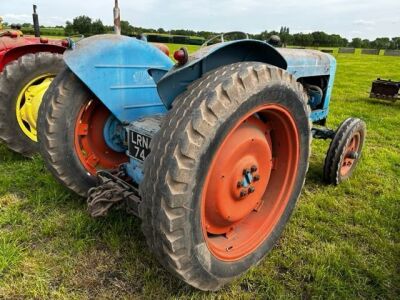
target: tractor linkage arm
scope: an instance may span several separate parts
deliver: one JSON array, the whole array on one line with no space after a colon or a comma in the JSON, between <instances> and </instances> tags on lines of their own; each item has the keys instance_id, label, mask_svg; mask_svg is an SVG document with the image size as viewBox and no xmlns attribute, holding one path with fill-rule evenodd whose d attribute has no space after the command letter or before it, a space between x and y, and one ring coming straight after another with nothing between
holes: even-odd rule
<instances>
[{"instance_id":1,"label":"tractor linkage arm","mask_svg":"<svg viewBox=\"0 0 400 300\"><path fill-rule=\"evenodd\" d=\"M128 214L132 214L139 217L138 207L141 201L138 189L127 182L128 178L122 166L119 170L110 171L100 171L97 173L98 185L90 190L89 189L87 201L89 214L93 217L102 217L106 216L111 207L115 207L117 209L125 209Z\"/></svg>"},{"instance_id":2,"label":"tractor linkage arm","mask_svg":"<svg viewBox=\"0 0 400 300\"><path fill-rule=\"evenodd\" d=\"M313 138L318 139L325 139L323 140L329 139L333 139L333 138L335 135L336 131L325 127L320 127L322 128L317 127L313 127L311 131Z\"/></svg>"}]
</instances>

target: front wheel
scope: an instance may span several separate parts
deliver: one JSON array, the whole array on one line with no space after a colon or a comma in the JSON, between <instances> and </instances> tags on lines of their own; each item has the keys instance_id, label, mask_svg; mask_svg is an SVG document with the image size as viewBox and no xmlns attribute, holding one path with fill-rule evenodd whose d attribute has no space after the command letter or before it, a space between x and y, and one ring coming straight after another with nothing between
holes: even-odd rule
<instances>
[{"instance_id":1,"label":"front wheel","mask_svg":"<svg viewBox=\"0 0 400 300\"><path fill-rule=\"evenodd\" d=\"M38 126L39 149L47 167L58 181L71 190L82 196L87 196L87 191L96 184L96 172L100 170L117 168L120 164L127 161L127 157L122 149L111 148L104 138L105 127L112 122L117 122L108 110L84 85L69 69L65 69L56 78L43 98L43 102L39 111Z\"/></svg>"},{"instance_id":2,"label":"front wheel","mask_svg":"<svg viewBox=\"0 0 400 300\"><path fill-rule=\"evenodd\" d=\"M351 176L357 165L361 156L366 134L366 126L365 122L357 118L349 118L344 120L336 131L334 137L331 142L325 159L324 168L324 173L323 173L325 182L330 184L337 185L346 180Z\"/></svg>"},{"instance_id":3,"label":"front wheel","mask_svg":"<svg viewBox=\"0 0 400 300\"><path fill-rule=\"evenodd\" d=\"M218 290L222 285L260 261L276 242L289 218L302 189L308 164L311 138L307 100L300 83L282 69L255 62L229 65L210 72L190 86L187 91L178 97L151 145L151 152L145 163L144 180L140 187L142 199L140 210L143 230L149 245L161 263L172 272L190 285L203 290Z\"/></svg>"}]
</instances>

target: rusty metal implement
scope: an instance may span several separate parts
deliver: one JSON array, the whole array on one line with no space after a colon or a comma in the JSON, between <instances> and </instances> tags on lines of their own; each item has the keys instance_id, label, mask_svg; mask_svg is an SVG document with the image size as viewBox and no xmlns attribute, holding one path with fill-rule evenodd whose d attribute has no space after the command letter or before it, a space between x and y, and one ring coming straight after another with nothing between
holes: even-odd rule
<instances>
[{"instance_id":1,"label":"rusty metal implement","mask_svg":"<svg viewBox=\"0 0 400 300\"><path fill-rule=\"evenodd\" d=\"M400 81L385 80L378 78L379 79L373 81L370 94L370 98L375 98L393 101L394 102L400 98L399 89L400 91Z\"/></svg>"}]
</instances>

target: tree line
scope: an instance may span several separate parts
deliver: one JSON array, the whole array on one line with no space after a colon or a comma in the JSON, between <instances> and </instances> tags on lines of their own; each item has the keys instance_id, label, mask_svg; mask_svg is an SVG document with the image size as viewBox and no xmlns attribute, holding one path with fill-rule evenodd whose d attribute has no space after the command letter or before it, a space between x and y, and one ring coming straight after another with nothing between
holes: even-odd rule
<instances>
[{"instance_id":1,"label":"tree line","mask_svg":"<svg viewBox=\"0 0 400 300\"><path fill-rule=\"evenodd\" d=\"M337 34L328 34L322 31L317 31L310 33L290 33L289 27L281 27L279 31L264 31L258 34L249 34L250 38L261 40L267 40L273 35L279 35L283 45L292 45L304 47L346 47L363 48L386 49L400 49L400 37L389 38L387 37L379 37L372 41L366 39L354 38L350 41ZM87 16L78 16L71 21L67 21L64 30L65 35L71 36L80 34L86 36L113 32L113 26L106 25L99 19L93 20ZM200 37L206 40L220 33L205 31L197 31L185 29L168 30L160 29L137 27L133 26L127 21L122 20L121 23L121 31L123 35L135 36L146 33L162 35L178 35L196 37ZM24 24L23 28L28 27L27 25L32 26L31 24ZM57 26L58 29L63 27Z\"/></svg>"}]
</instances>

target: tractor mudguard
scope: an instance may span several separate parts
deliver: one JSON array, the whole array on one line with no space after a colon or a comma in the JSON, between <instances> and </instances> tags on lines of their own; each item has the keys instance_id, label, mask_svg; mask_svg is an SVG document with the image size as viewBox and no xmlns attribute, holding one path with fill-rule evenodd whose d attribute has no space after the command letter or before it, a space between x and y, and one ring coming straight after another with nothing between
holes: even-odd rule
<instances>
[{"instance_id":1,"label":"tractor mudguard","mask_svg":"<svg viewBox=\"0 0 400 300\"><path fill-rule=\"evenodd\" d=\"M201 48L189 57L189 62L181 67L177 66L169 72L158 82L157 86L159 94L165 106L169 109L174 99L185 90L190 83L201 77L206 73L212 70L222 66L238 62L251 61L261 62L277 66L283 69L287 69L287 63L283 56L272 46L265 42L254 40L238 40L230 42L220 43L214 45Z\"/></svg>"},{"instance_id":2,"label":"tractor mudguard","mask_svg":"<svg viewBox=\"0 0 400 300\"><path fill-rule=\"evenodd\" d=\"M84 39L75 44L72 50L67 50L64 55L65 63L70 69L97 97L114 115L121 122L128 123L139 118L160 113L164 113L166 109L157 92L155 80L149 74L149 70L155 70L155 73L162 74L167 72L173 65L172 61L161 51L147 42L124 36L107 34L95 36Z\"/></svg>"},{"instance_id":3,"label":"tractor mudguard","mask_svg":"<svg viewBox=\"0 0 400 300\"><path fill-rule=\"evenodd\" d=\"M336 61L331 55L315 50L308 50L281 48L276 48L265 42L254 40L240 40L224 43L220 43L210 46L202 48L189 57L189 62L182 66L177 65L171 70L158 82L157 86L159 94L166 107L169 109L174 99L188 87L190 83L198 79L208 72L219 67L237 62L252 61L267 63L286 70L296 78L311 77L320 77L324 76L329 77L328 85L323 102L322 108L313 111L310 117L312 121L316 121L325 119L328 113L329 104L336 70Z\"/></svg>"}]
</instances>

